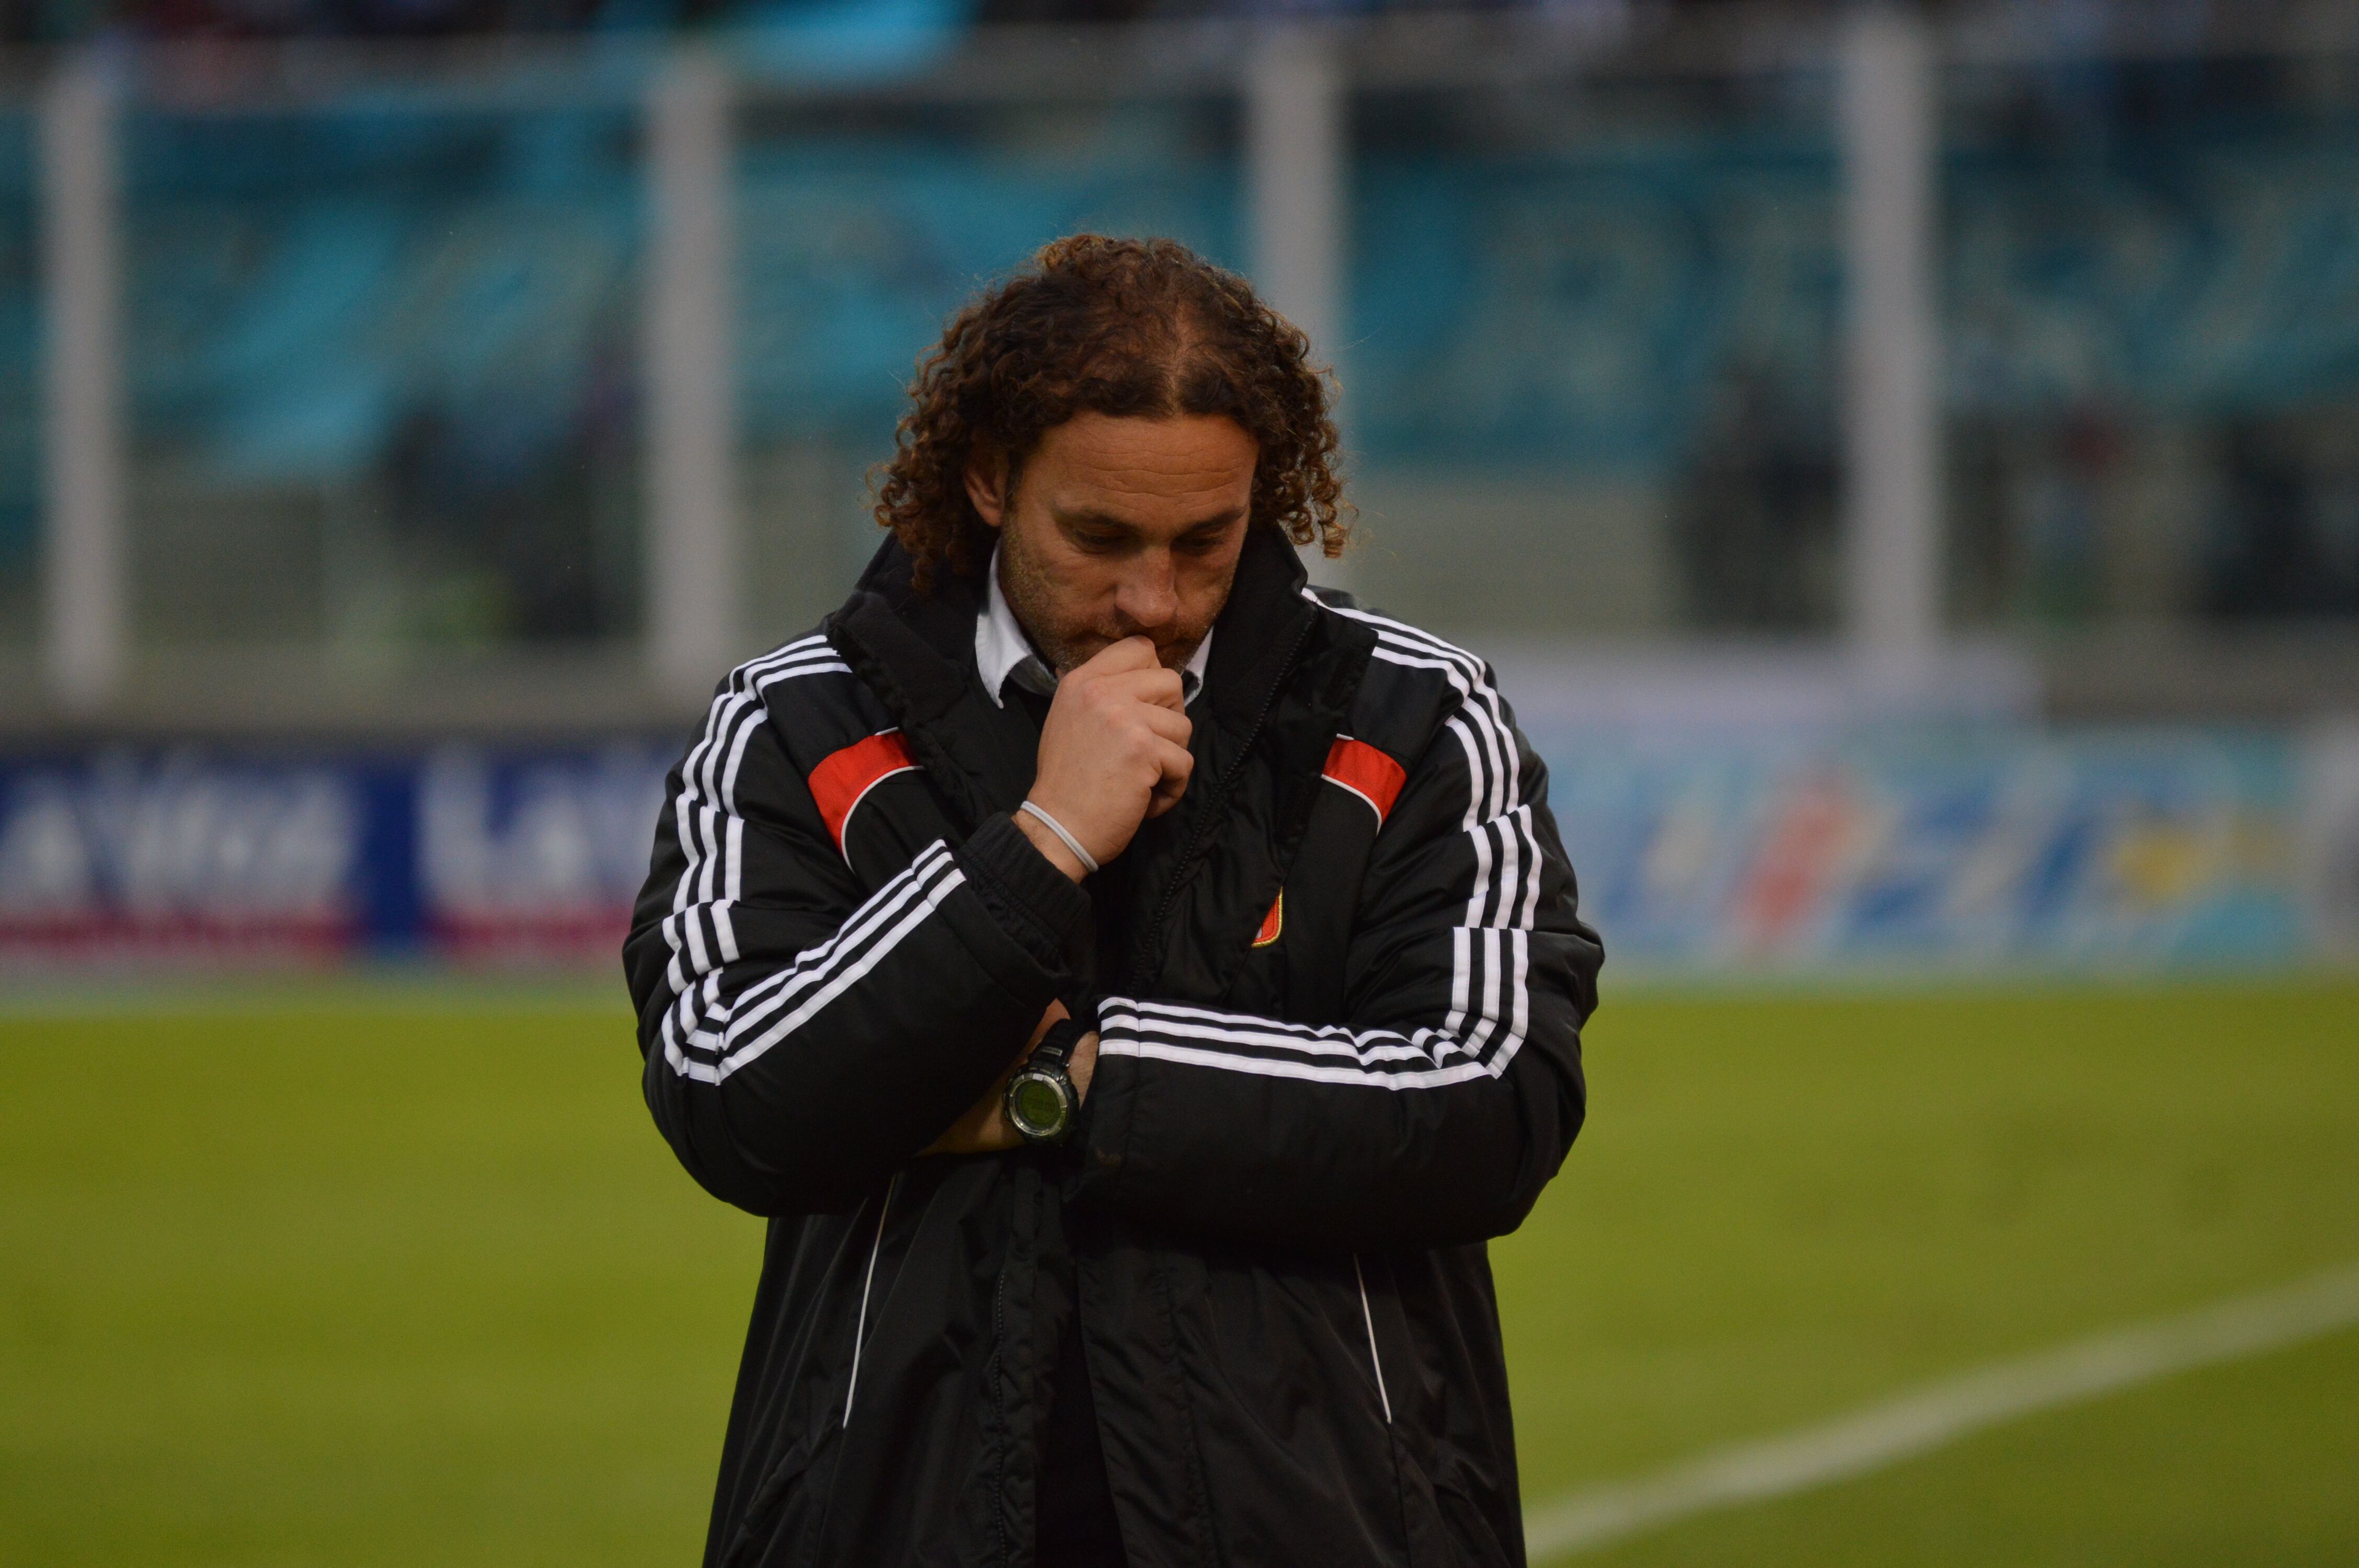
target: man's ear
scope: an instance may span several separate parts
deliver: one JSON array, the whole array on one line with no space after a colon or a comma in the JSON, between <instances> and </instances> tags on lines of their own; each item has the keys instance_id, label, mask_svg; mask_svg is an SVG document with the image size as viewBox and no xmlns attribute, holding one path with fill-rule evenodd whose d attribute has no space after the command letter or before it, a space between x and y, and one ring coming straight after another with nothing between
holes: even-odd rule
<instances>
[{"instance_id":1,"label":"man's ear","mask_svg":"<svg viewBox=\"0 0 2359 1568\"><path fill-rule=\"evenodd\" d=\"M1004 454L977 449L970 458L963 475L967 495L984 524L995 529L1002 527L1007 505L1007 466Z\"/></svg>"}]
</instances>

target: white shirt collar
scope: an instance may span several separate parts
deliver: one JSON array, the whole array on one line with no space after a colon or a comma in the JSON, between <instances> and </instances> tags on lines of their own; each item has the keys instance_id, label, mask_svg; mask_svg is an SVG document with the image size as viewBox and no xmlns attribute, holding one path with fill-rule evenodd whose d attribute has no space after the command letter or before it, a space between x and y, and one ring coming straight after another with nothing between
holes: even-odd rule
<instances>
[{"instance_id":1,"label":"white shirt collar","mask_svg":"<svg viewBox=\"0 0 2359 1568\"><path fill-rule=\"evenodd\" d=\"M1004 706L1003 689L1012 678L1024 687L1045 695L1054 692L1057 676L1035 650L1001 589L998 569L999 551L996 543L986 572L986 605L976 622L975 649L977 668L984 688L995 706ZM1202 692L1212 638L1209 629L1182 671L1183 703L1191 705Z\"/></svg>"}]
</instances>

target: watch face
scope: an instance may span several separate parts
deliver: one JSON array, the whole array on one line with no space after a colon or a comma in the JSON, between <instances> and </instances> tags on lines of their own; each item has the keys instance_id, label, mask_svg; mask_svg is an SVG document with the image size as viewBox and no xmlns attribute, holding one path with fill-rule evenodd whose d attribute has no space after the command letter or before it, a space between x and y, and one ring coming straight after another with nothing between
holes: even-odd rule
<instances>
[{"instance_id":1,"label":"watch face","mask_svg":"<svg viewBox=\"0 0 2359 1568\"><path fill-rule=\"evenodd\" d=\"M1046 1076L1027 1075L1013 1079L1007 1092L1006 1109L1021 1133L1037 1138L1058 1131L1066 1117L1065 1098L1057 1083Z\"/></svg>"}]
</instances>

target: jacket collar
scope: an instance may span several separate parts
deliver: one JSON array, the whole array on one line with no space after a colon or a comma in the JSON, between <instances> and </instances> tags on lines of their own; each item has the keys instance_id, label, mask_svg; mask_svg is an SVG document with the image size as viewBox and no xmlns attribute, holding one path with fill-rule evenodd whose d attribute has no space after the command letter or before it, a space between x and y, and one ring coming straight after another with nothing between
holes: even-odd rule
<instances>
[{"instance_id":1,"label":"jacket collar","mask_svg":"<svg viewBox=\"0 0 2359 1568\"><path fill-rule=\"evenodd\" d=\"M889 536L875 553L849 600L828 621L826 629L842 654L904 730L904 741L963 815L968 831L992 812L1012 806L1031 781L1038 738L1028 722L996 706L985 693L977 665L977 622L987 611L984 574L937 573L930 596L915 592L912 560ZM1228 602L1214 624L1201 697L1190 708L1202 730L1207 719L1232 752L1261 726L1319 611L1304 589L1307 576L1291 546L1274 528L1249 529Z\"/></svg>"},{"instance_id":2,"label":"jacket collar","mask_svg":"<svg viewBox=\"0 0 2359 1568\"><path fill-rule=\"evenodd\" d=\"M1292 546L1275 528L1255 527L1248 530L1230 597L1213 628L1201 708L1224 730L1248 730L1265 715L1269 699L1302 643L1304 631L1319 612L1305 592L1307 574Z\"/></svg>"},{"instance_id":3,"label":"jacket collar","mask_svg":"<svg viewBox=\"0 0 2359 1568\"><path fill-rule=\"evenodd\" d=\"M1177 808L1145 825L1125 855L1135 919L1128 955L1105 974L1151 995L1172 958L1168 937L1234 914L1242 926L1210 979L1214 996L1248 947L1245 939L1281 885L1320 788L1320 773L1365 668L1375 637L1364 624L1321 614L1293 549L1274 529L1249 532L1228 603L1216 622L1202 697L1191 708L1197 771ZM902 728L904 743L934 784L959 833L971 833L987 816L1016 805L1033 780L1038 738L1027 718L992 704L976 672L975 627L985 600L983 579L942 574L929 598L914 593L909 557L889 539L826 628L840 654ZM1272 814L1246 838L1229 831L1246 761L1258 752L1270 765ZM1252 886L1243 902L1217 892Z\"/></svg>"}]
</instances>

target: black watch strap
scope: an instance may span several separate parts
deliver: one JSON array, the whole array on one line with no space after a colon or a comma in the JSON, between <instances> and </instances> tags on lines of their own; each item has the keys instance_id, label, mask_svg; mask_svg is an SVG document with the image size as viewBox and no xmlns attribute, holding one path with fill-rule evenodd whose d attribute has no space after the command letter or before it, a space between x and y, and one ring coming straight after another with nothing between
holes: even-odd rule
<instances>
[{"instance_id":1,"label":"black watch strap","mask_svg":"<svg viewBox=\"0 0 2359 1568\"><path fill-rule=\"evenodd\" d=\"M1027 1059L1026 1065L1065 1071L1080 1041L1090 1031L1081 1021L1068 1016L1052 1023Z\"/></svg>"}]
</instances>

